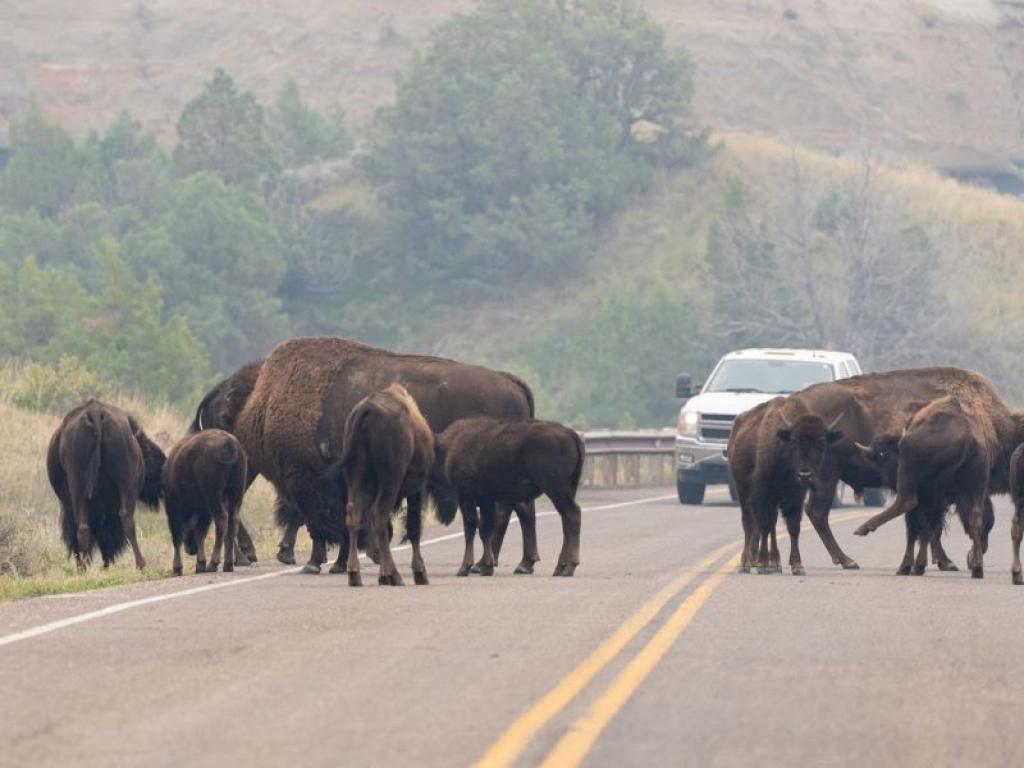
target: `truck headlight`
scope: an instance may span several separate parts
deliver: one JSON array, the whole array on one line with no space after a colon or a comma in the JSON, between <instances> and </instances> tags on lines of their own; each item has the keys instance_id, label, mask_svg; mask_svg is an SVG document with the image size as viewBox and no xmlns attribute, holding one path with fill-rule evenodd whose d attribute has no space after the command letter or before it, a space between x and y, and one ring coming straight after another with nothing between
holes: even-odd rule
<instances>
[{"instance_id":1,"label":"truck headlight","mask_svg":"<svg viewBox=\"0 0 1024 768\"><path fill-rule=\"evenodd\" d=\"M699 433L700 421L700 415L698 412L690 411L688 412L681 412L678 419L677 426L680 435L695 436Z\"/></svg>"}]
</instances>

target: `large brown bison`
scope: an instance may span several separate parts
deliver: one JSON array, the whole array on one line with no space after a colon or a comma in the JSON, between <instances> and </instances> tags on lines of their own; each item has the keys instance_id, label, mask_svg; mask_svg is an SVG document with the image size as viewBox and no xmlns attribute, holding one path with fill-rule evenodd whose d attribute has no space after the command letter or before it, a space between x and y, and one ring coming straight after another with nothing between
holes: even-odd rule
<instances>
[{"instance_id":1,"label":"large brown bison","mask_svg":"<svg viewBox=\"0 0 1024 768\"><path fill-rule=\"evenodd\" d=\"M1014 448L1020 443L1018 419L1010 413L987 378L976 372L954 367L930 367L869 374L811 386L798 394L813 401L827 399L839 392L854 396L865 412L871 428L871 437L857 441L868 445L875 435L899 433L906 422L909 403L927 403L947 395L954 395L971 412L984 412L990 422L994 442L990 457L988 487L989 493L1006 493L1009 489L1009 459ZM824 463L811 497L809 512L812 520L827 518L839 479L857 489L881 486L883 482L879 472L857 448L831 452ZM982 546L985 510L984 505L972 515L972 533L978 553L971 556L973 576L982 576Z\"/></svg>"},{"instance_id":2,"label":"large brown bison","mask_svg":"<svg viewBox=\"0 0 1024 768\"><path fill-rule=\"evenodd\" d=\"M581 511L575 499L585 457L585 449L581 437L573 430L553 422L530 419L507 420L484 417L475 417L456 421L436 438L433 476L438 484L450 486L458 497L465 518L472 519L479 515L484 552L479 571L486 576L493 573L494 563L490 533L494 524L496 503L504 501L511 503L535 500L542 493L549 498L562 518L563 544L553 575L571 577L579 563ZM473 559L471 555L463 563L464 570Z\"/></svg>"},{"instance_id":3,"label":"large brown bison","mask_svg":"<svg viewBox=\"0 0 1024 768\"><path fill-rule=\"evenodd\" d=\"M741 571L748 571L756 559L760 574L778 570L778 551L773 537L780 509L786 522L790 537L790 564L793 575L802 575L804 570L799 549L799 536L804 498L815 486L828 454L838 450L849 450L855 439L866 432L865 415L854 398L838 393L827 402L810 403L799 394L776 398L749 411L736 421L727 451L729 466L740 502L745 538L745 545L741 561ZM814 522L826 547L834 542L827 520Z\"/></svg>"},{"instance_id":4,"label":"large brown bison","mask_svg":"<svg viewBox=\"0 0 1024 768\"><path fill-rule=\"evenodd\" d=\"M347 569L351 586L362 585L356 542L365 519L374 538L380 561L379 584L398 586L404 584L390 553L389 519L404 498L422 499L434 455L434 436L416 403L403 386L394 382L382 391L367 397L356 404L345 422L342 455L336 466L343 476L349 499L346 510L348 537ZM428 578L419 545L421 510L417 503L407 511L407 528L413 551L412 568L416 584L428 584Z\"/></svg>"},{"instance_id":5,"label":"large brown bison","mask_svg":"<svg viewBox=\"0 0 1024 768\"><path fill-rule=\"evenodd\" d=\"M70 556L74 553L79 571L85 569L97 547L106 567L116 560L127 542L131 545L138 570L146 566L137 540L134 517L137 500L155 509L160 501L160 476L165 457L159 447L149 439L135 420L119 408L91 398L67 414L50 441L47 456L47 469L50 482L61 504L61 531Z\"/></svg>"},{"instance_id":6,"label":"large brown bison","mask_svg":"<svg viewBox=\"0 0 1024 768\"><path fill-rule=\"evenodd\" d=\"M978 541L981 553L987 550L988 533L994 522L988 495L990 475L1000 449L989 408L976 408L977 403L949 395L934 400L918 410L909 421L896 445L896 497L887 509L865 522L854 533L865 536L896 516L907 515L908 527L907 547L898 574L911 573L923 574L927 560L926 544L941 530L946 508L953 503L969 537L975 538L974 526L975 516L982 522ZM875 441L870 450L870 458L881 467L885 481L891 481L892 468L892 436ZM973 549L967 561L975 573L977 552ZM914 539L920 542L918 558L913 560Z\"/></svg>"},{"instance_id":7,"label":"large brown bison","mask_svg":"<svg viewBox=\"0 0 1024 768\"><path fill-rule=\"evenodd\" d=\"M433 432L440 432L455 420L471 415L490 415L502 418L528 418L533 412L532 394L523 381L511 375L440 358L395 353L339 338L300 338L281 343L263 363L254 389L238 415L235 433L250 456L251 469L265 476L275 487L279 496L278 510L286 516L300 514L315 542L307 571L316 572L326 559L326 542L346 542L347 538L342 511L347 500L344 485L323 476L326 468L340 456L343 425L357 401L395 382L402 384L416 401ZM523 527L524 553L516 572L531 572L538 557L532 504L517 507ZM435 496L441 521L449 524L457 511L456 504L428 485L428 490ZM343 549L333 570L345 571Z\"/></svg>"},{"instance_id":8,"label":"large brown bison","mask_svg":"<svg viewBox=\"0 0 1024 768\"><path fill-rule=\"evenodd\" d=\"M172 448L163 470L162 481L166 512L174 550L173 575L182 575L181 547L184 542L187 553L196 557L196 572L215 572L220 564L222 550L224 554L223 571L234 571L238 533L240 522L239 512L246 488L247 472L247 459L237 439L226 431L209 429L185 437ZM204 543L212 521L215 527L215 541L209 565L206 560ZM240 565L249 565L248 557L239 549L237 558Z\"/></svg>"}]
</instances>

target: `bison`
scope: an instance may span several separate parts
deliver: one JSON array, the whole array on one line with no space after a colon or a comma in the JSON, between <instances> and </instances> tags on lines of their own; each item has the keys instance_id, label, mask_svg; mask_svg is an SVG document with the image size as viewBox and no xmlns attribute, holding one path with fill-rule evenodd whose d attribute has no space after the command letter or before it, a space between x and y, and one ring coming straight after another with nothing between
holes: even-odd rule
<instances>
[{"instance_id":1,"label":"bison","mask_svg":"<svg viewBox=\"0 0 1024 768\"><path fill-rule=\"evenodd\" d=\"M479 570L485 575L493 574L494 557L490 544L496 504L503 501L511 503L532 501L542 494L549 498L562 518L563 544L553 575L571 577L579 563L581 511L575 499L585 457L584 443L577 432L557 423L532 419L515 420L475 417L457 421L436 437L433 476L438 485L449 487L455 492L466 519L475 519L478 509L484 550ZM467 533L467 543L471 545L471 535ZM464 569L472 559L463 562Z\"/></svg>"},{"instance_id":2,"label":"bison","mask_svg":"<svg viewBox=\"0 0 1024 768\"><path fill-rule=\"evenodd\" d=\"M813 412L808 403L798 395L778 397L742 415L734 426L727 452L729 466L740 502L745 538L745 545L741 561L741 571L748 572L755 559L761 574L777 570L779 557L773 534L780 509L790 535L790 567L794 575L805 574L798 543L804 498L816 483L827 454L837 447L845 432L837 428L840 422L849 422L855 434L864 428L864 416L852 398L836 398L826 414Z\"/></svg>"},{"instance_id":3,"label":"bison","mask_svg":"<svg viewBox=\"0 0 1024 768\"><path fill-rule=\"evenodd\" d=\"M330 470L343 476L349 500L346 509L348 536L347 570L351 587L362 584L356 543L365 519L368 524L380 557L379 584L400 586L404 583L391 556L389 524L390 517L404 498L421 500L434 456L433 434L414 400L402 385L395 383L357 403L346 419L341 460ZM415 584L429 584L419 545L421 510L419 503L412 503L407 513L407 528L413 551L412 566Z\"/></svg>"},{"instance_id":4,"label":"bison","mask_svg":"<svg viewBox=\"0 0 1024 768\"><path fill-rule=\"evenodd\" d=\"M1006 493L1009 489L1009 459L1014 448L1020 443L1018 419L1009 411L987 378L976 372L954 367L930 367L866 374L841 380L813 385L797 393L811 402L822 401L842 393L854 397L867 415L870 435L868 439L854 438L867 446L875 435L899 433L906 421L908 404L929 402L946 395L954 395L971 413L984 413L990 426L991 444L988 486L989 493ZM856 489L883 485L878 471L853 444L850 450L831 451L823 465L809 503L810 519L827 519L839 479ZM985 505L972 513L972 538L976 538L977 555L972 554L972 576L981 577Z\"/></svg>"},{"instance_id":5,"label":"bison","mask_svg":"<svg viewBox=\"0 0 1024 768\"><path fill-rule=\"evenodd\" d=\"M115 561L128 542L131 546L137 568L143 570L146 564L137 539L133 512L138 501L154 509L160 504L160 476L165 457L162 451L144 432L134 418L115 406L91 398L67 414L52 437L48 447L47 468L50 483L61 504L61 530L69 555L74 554L78 569L84 572L95 549L99 549L105 568Z\"/></svg>"},{"instance_id":6,"label":"bison","mask_svg":"<svg viewBox=\"0 0 1024 768\"><path fill-rule=\"evenodd\" d=\"M508 374L441 358L395 353L340 338L299 338L281 343L262 364L256 384L237 417L236 433L249 456L253 471L264 475L275 487L279 496L280 522L290 523L300 514L315 542L306 572L318 572L326 557L326 543L348 541L342 511L347 501L345 485L323 475L340 454L343 425L357 401L395 382L402 384L418 404L431 429L436 433L457 419L471 415L490 415L502 418L528 418L533 412L532 393L522 380ZM529 573L538 559L532 504L516 506L523 526L524 554L516 572ZM456 504L428 484L428 490L439 504L439 519L448 524L455 516ZM345 571L344 548L331 571Z\"/></svg>"},{"instance_id":7,"label":"bison","mask_svg":"<svg viewBox=\"0 0 1024 768\"><path fill-rule=\"evenodd\" d=\"M896 497L887 509L865 522L854 533L865 536L896 516L907 515L907 547L898 574L923 574L927 561L926 544L936 539L941 530L946 508L954 503L966 532L975 540L975 516L981 521L980 552L987 550L988 535L994 521L987 488L1000 447L987 408L975 409L955 396L948 395L936 399L917 410L896 442L892 435L879 437L870 447L861 446L879 469L887 484L891 484L894 468L896 473ZM967 561L975 576L977 553L972 549ZM914 540L920 541L917 559L913 558Z\"/></svg>"},{"instance_id":8,"label":"bison","mask_svg":"<svg viewBox=\"0 0 1024 768\"><path fill-rule=\"evenodd\" d=\"M239 511L247 485L247 459L238 441L233 435L219 429L208 429L185 437L172 448L163 470L162 481L166 512L174 550L173 575L182 575L181 547L183 543L188 554L196 557L196 573L217 571L223 550L224 556L223 571L230 572L234 570L240 523ZM205 556L204 543L212 521L215 527L215 540L212 555L208 565ZM238 547L237 558L240 565L249 565L249 558Z\"/></svg>"}]
</instances>

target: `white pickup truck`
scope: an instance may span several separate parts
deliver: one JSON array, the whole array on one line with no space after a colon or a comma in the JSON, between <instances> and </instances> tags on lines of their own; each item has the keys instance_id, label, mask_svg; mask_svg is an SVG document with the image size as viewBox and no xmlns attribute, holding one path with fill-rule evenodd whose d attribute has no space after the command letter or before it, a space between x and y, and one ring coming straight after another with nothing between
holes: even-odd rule
<instances>
[{"instance_id":1,"label":"white pickup truck","mask_svg":"<svg viewBox=\"0 0 1024 768\"><path fill-rule=\"evenodd\" d=\"M850 377L862 373L859 363L852 354L832 351L788 349L745 349L727 354L717 363L705 384L693 386L689 374L681 374L677 380L677 396L686 400L679 413L675 449L678 497L682 504L702 504L707 485L728 484L734 501L735 497L724 454L735 418L741 413L780 394L790 394L816 383ZM873 495L865 497L868 503L877 502L876 489L869 489Z\"/></svg>"}]
</instances>

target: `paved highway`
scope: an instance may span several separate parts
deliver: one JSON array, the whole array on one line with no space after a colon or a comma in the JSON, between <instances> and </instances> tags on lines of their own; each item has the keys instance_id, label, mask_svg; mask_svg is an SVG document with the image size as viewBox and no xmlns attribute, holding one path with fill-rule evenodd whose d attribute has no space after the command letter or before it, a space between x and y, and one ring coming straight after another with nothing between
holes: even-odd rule
<instances>
[{"instance_id":1,"label":"paved highway","mask_svg":"<svg viewBox=\"0 0 1024 768\"><path fill-rule=\"evenodd\" d=\"M738 508L720 502L683 508L663 490L584 491L582 563L574 579L550 578L562 534L556 515L538 520L542 561L534 576L512 576L520 542L516 530L495 577L454 578L463 547L457 530L431 529L426 537L443 537L424 549L432 584L428 587L380 588L366 571L367 587L350 589L344 576L306 576L269 564L232 574L211 574L0 605L0 765L226 765L272 766L635 765L724 766L1021 765L1024 761L1020 722L1024 693L1024 589L1010 585L1007 504L1000 503L984 582L963 573L893 576L902 552L902 523L891 524L864 540L850 534L866 510L846 507L832 513L837 538L862 569L844 572L832 566L813 531L802 536L806 577L735 574L740 533ZM951 527L948 548L962 568L968 540ZM408 551L400 551L399 562L408 577Z\"/></svg>"}]
</instances>

